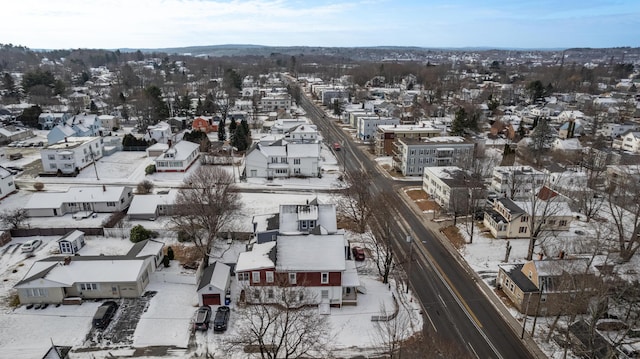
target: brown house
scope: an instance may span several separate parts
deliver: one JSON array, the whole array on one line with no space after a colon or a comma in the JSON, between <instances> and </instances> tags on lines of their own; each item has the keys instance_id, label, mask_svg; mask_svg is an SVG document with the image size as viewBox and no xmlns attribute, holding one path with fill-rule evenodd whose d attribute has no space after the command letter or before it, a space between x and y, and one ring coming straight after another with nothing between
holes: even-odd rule
<instances>
[{"instance_id":1,"label":"brown house","mask_svg":"<svg viewBox=\"0 0 640 359\"><path fill-rule=\"evenodd\" d=\"M218 130L218 124L214 122L212 118L202 117L198 117L193 120L192 125L192 129L194 130L198 130L206 133L213 132L217 132Z\"/></svg>"},{"instance_id":2,"label":"brown house","mask_svg":"<svg viewBox=\"0 0 640 359\"><path fill-rule=\"evenodd\" d=\"M582 313L586 312L591 295L597 287L597 278L588 265L588 259L582 258L574 258L570 259L558 259L534 260L519 264L510 264L500 265L496 284L511 301L521 313L529 315L553 315L564 312Z\"/></svg>"}]
</instances>

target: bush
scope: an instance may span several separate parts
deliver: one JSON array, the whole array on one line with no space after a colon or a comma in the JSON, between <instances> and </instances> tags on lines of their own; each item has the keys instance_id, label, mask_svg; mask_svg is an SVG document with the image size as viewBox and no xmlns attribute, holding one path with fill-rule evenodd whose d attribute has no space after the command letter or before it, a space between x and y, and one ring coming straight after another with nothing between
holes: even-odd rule
<instances>
[{"instance_id":1,"label":"bush","mask_svg":"<svg viewBox=\"0 0 640 359\"><path fill-rule=\"evenodd\" d=\"M167 253L166 257L170 260L174 260L175 256L174 257L174 252L172 248L172 247L169 246L167 249Z\"/></svg>"},{"instance_id":2,"label":"bush","mask_svg":"<svg viewBox=\"0 0 640 359\"><path fill-rule=\"evenodd\" d=\"M155 165L151 164L152 165L148 165L145 169L145 174L148 175L152 174L156 172L156 169Z\"/></svg>"},{"instance_id":3,"label":"bush","mask_svg":"<svg viewBox=\"0 0 640 359\"><path fill-rule=\"evenodd\" d=\"M164 267L169 267L170 265L170 261L168 257L166 255L164 258L163 256L163 261Z\"/></svg>"},{"instance_id":4,"label":"bush","mask_svg":"<svg viewBox=\"0 0 640 359\"><path fill-rule=\"evenodd\" d=\"M131 229L130 234L130 240L134 243L136 243L153 237L153 232L149 230L148 230L141 225L136 225Z\"/></svg>"},{"instance_id":5,"label":"bush","mask_svg":"<svg viewBox=\"0 0 640 359\"><path fill-rule=\"evenodd\" d=\"M187 232L183 231L178 231L177 236L177 240L182 243L187 242L191 242L191 238Z\"/></svg>"},{"instance_id":6,"label":"bush","mask_svg":"<svg viewBox=\"0 0 640 359\"><path fill-rule=\"evenodd\" d=\"M143 180L137 184L137 189L136 187L137 194L147 194L151 193L154 187L154 185L151 181L147 180Z\"/></svg>"},{"instance_id":7,"label":"bush","mask_svg":"<svg viewBox=\"0 0 640 359\"><path fill-rule=\"evenodd\" d=\"M33 185L33 186L36 191L42 191L44 188L44 183L40 182L35 182Z\"/></svg>"}]
</instances>

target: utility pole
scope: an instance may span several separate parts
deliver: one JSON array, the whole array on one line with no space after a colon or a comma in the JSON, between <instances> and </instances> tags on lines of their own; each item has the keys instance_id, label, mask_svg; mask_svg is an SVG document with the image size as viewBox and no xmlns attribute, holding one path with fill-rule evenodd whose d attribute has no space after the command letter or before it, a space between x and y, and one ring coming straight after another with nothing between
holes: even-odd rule
<instances>
[{"instance_id":1,"label":"utility pole","mask_svg":"<svg viewBox=\"0 0 640 359\"><path fill-rule=\"evenodd\" d=\"M409 292L409 277L411 272L412 264L413 242L412 238L409 234L406 238L406 240L409 244L410 248L409 255L409 260L407 274L406 290L405 294Z\"/></svg>"}]
</instances>

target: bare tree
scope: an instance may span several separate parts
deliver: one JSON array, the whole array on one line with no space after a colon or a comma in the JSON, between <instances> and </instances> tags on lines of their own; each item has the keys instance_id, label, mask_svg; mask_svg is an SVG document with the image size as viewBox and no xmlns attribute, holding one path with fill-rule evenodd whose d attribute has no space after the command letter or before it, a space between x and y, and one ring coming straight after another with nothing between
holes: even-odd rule
<instances>
[{"instance_id":1,"label":"bare tree","mask_svg":"<svg viewBox=\"0 0 640 359\"><path fill-rule=\"evenodd\" d=\"M209 255L220 230L241 208L241 203L235 187L232 174L219 167L201 166L184 179L185 184L179 191L176 198L174 215L172 219L172 227L190 238L203 255Z\"/></svg>"},{"instance_id":2,"label":"bare tree","mask_svg":"<svg viewBox=\"0 0 640 359\"><path fill-rule=\"evenodd\" d=\"M619 253L621 260L628 262L640 247L640 203L637 199L638 190L640 190L636 181L626 181L624 185L616 184L611 184L608 190L607 207L612 223L615 229L614 232L617 238Z\"/></svg>"},{"instance_id":3,"label":"bare tree","mask_svg":"<svg viewBox=\"0 0 640 359\"><path fill-rule=\"evenodd\" d=\"M369 174L362 170L353 170L347 172L344 177L347 189L343 192L343 196L337 197L337 211L343 216L354 223L356 226L356 230L360 233L364 233L367 227L367 224L372 212L372 195L370 191L370 185L371 179Z\"/></svg>"},{"instance_id":4,"label":"bare tree","mask_svg":"<svg viewBox=\"0 0 640 359\"><path fill-rule=\"evenodd\" d=\"M6 210L0 213L0 221L3 225L12 229L17 229L26 221L28 217L27 210L23 208L17 208L12 210Z\"/></svg>"},{"instance_id":5,"label":"bare tree","mask_svg":"<svg viewBox=\"0 0 640 359\"><path fill-rule=\"evenodd\" d=\"M136 193L139 194L148 194L152 192L154 187L154 183L150 181L145 179L137 184L136 189Z\"/></svg>"},{"instance_id":6,"label":"bare tree","mask_svg":"<svg viewBox=\"0 0 640 359\"><path fill-rule=\"evenodd\" d=\"M379 193L372 201L372 214L369 225L371 235L370 246L373 250L375 263L379 274L382 278L383 283L388 283L390 274L393 267L393 259L394 257L393 244L395 232L391 229L396 217L391 211L392 205L389 197L383 193Z\"/></svg>"},{"instance_id":7,"label":"bare tree","mask_svg":"<svg viewBox=\"0 0 640 359\"><path fill-rule=\"evenodd\" d=\"M275 302L267 304L262 302L239 307L236 315L240 318L236 323L241 323L236 333L226 344L226 349L240 348L261 353L260 357L264 359L314 357L328 357L330 353L329 345L330 339L329 333L330 329L327 317L320 314L316 306L318 301L314 293L302 286L291 287L285 284L281 286L255 287L245 288L248 292L247 296L255 298L270 298Z\"/></svg>"}]
</instances>

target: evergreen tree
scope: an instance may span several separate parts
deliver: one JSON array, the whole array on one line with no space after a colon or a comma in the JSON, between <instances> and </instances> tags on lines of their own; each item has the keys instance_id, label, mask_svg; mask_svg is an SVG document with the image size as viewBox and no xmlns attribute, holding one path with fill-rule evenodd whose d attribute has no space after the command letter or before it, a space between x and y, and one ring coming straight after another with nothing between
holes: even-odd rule
<instances>
[{"instance_id":1,"label":"evergreen tree","mask_svg":"<svg viewBox=\"0 0 640 359\"><path fill-rule=\"evenodd\" d=\"M219 124L218 127L218 139L220 142L224 142L226 140L226 136L225 123L224 119L221 119Z\"/></svg>"},{"instance_id":2,"label":"evergreen tree","mask_svg":"<svg viewBox=\"0 0 640 359\"><path fill-rule=\"evenodd\" d=\"M465 130L467 118L467 114L465 109L461 107L456 112L455 117L451 125L450 134L454 136L462 136Z\"/></svg>"},{"instance_id":3,"label":"evergreen tree","mask_svg":"<svg viewBox=\"0 0 640 359\"><path fill-rule=\"evenodd\" d=\"M245 133L247 134L249 138L251 137L250 134L251 134L248 123L246 119L242 119L240 124L244 129Z\"/></svg>"},{"instance_id":4,"label":"evergreen tree","mask_svg":"<svg viewBox=\"0 0 640 359\"><path fill-rule=\"evenodd\" d=\"M204 109L203 104L201 99L199 97L196 108L195 113L196 116L200 116L203 115Z\"/></svg>"}]
</instances>

